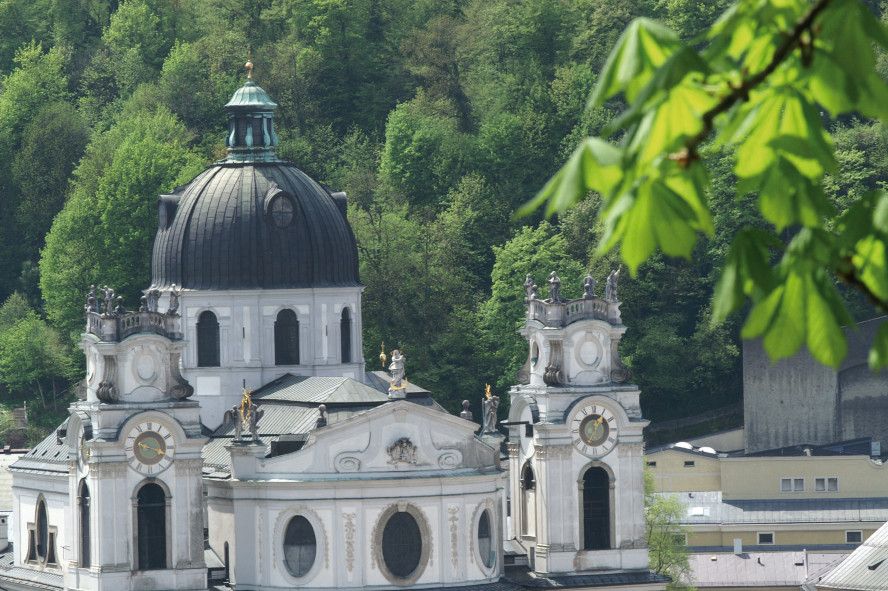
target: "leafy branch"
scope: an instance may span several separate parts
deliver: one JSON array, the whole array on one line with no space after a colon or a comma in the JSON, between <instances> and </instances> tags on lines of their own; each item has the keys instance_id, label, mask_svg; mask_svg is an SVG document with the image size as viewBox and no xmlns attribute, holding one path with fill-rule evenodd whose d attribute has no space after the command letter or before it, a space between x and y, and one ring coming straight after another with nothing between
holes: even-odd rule
<instances>
[{"instance_id":1,"label":"leafy branch","mask_svg":"<svg viewBox=\"0 0 888 591\"><path fill-rule=\"evenodd\" d=\"M802 44L803 36L807 32L813 37L815 20L822 11L829 5L832 0L818 0L794 26L791 32L779 46L767 66L756 74L746 79L739 85L732 85L732 91L726 95L713 107L703 114L703 129L686 143L684 153L673 157L679 161L685 160L692 161L699 158L698 149L713 131L715 117L728 111L737 103L748 100L750 92L760 85Z\"/></svg>"},{"instance_id":2,"label":"leafy branch","mask_svg":"<svg viewBox=\"0 0 888 591\"><path fill-rule=\"evenodd\" d=\"M621 93L628 107L606 129L605 137L588 137L521 213L526 213L545 204L548 215L563 211L592 190L603 196L599 217L603 230L599 253L616 248L633 274L657 249L670 256L690 258L699 234L713 236L716 231L708 201L709 177L698 152L704 143L733 150L737 195L757 194L759 215L765 227L745 227L736 232L713 295L713 319L718 322L751 301L742 337L760 338L773 360L792 355L804 345L820 362L837 368L848 351L842 327L852 322L835 284L842 281L864 293L878 309L888 309L888 193L878 191L862 196L845 211L839 212L823 190L823 178L838 169L831 137L824 126L823 110L833 117L851 113L885 122L888 118L888 86L877 73L874 44L888 49L888 32L860 0L740 0L709 29L706 47L696 50L659 22L637 18L624 32L608 59L588 103L597 107ZM888 367L888 328L880 331L870 351L872 368ZM618 144L605 139L621 131ZM713 89L730 87L722 97Z\"/></svg>"}]
</instances>

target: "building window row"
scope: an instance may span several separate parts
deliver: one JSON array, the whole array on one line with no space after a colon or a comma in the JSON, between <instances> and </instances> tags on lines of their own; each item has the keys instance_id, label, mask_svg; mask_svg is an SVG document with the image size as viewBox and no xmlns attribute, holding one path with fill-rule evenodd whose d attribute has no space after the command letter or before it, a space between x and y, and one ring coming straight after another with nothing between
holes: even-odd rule
<instances>
[{"instance_id":1,"label":"building window row","mask_svg":"<svg viewBox=\"0 0 888 591\"><path fill-rule=\"evenodd\" d=\"M274 325L275 365L300 365L300 324L296 313L290 309L284 309L278 313ZM211 311L204 311L199 315L197 323L197 367L219 367L221 363L220 346L220 325L216 315ZM340 363L348 363L352 361L352 317L349 308L344 308L340 316Z\"/></svg>"},{"instance_id":2,"label":"building window row","mask_svg":"<svg viewBox=\"0 0 888 591\"><path fill-rule=\"evenodd\" d=\"M794 477L783 477L780 481L780 492L804 492L805 488L805 483L804 478Z\"/></svg>"},{"instance_id":3,"label":"building window row","mask_svg":"<svg viewBox=\"0 0 888 591\"><path fill-rule=\"evenodd\" d=\"M819 477L815 479L815 492L838 492L838 477Z\"/></svg>"}]
</instances>

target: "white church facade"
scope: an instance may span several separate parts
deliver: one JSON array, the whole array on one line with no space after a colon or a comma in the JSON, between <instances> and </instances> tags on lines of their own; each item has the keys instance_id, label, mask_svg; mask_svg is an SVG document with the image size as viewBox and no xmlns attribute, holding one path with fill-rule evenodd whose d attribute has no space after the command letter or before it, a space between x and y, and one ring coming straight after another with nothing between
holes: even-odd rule
<instances>
[{"instance_id":1,"label":"white church facade","mask_svg":"<svg viewBox=\"0 0 888 591\"><path fill-rule=\"evenodd\" d=\"M639 394L619 360L618 345L623 332L614 276L602 298L588 277L584 299L565 301L554 273L544 300L529 281L525 328L529 354L520 384L512 387L507 439L497 431L495 398L490 400L482 429L468 413L451 416L423 388L402 386L398 373L366 372L362 356L361 299L356 244L345 214L346 195L329 191L275 155L274 102L250 79L229 101L228 159L212 165L189 184L160 197L158 229L152 258L152 282L137 310L127 311L110 290L91 290L86 305L86 329L81 340L87 368L81 395L64 424L12 466L14 507L9 532L10 548L0 555L0 590L154 591L420 588L504 591L547 588L664 590L667 579L649 571L643 520L642 429Z\"/></svg>"}]
</instances>

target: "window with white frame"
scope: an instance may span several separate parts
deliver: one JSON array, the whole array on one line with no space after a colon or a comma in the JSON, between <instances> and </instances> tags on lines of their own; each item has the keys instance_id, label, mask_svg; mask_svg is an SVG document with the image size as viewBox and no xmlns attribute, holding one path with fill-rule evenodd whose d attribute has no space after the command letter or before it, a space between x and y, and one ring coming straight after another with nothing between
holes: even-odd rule
<instances>
[{"instance_id":1,"label":"window with white frame","mask_svg":"<svg viewBox=\"0 0 888 591\"><path fill-rule=\"evenodd\" d=\"M804 492L804 478L793 478L793 492Z\"/></svg>"},{"instance_id":2,"label":"window with white frame","mask_svg":"<svg viewBox=\"0 0 888 591\"><path fill-rule=\"evenodd\" d=\"M858 544L862 542L862 531L858 530L850 530L845 532L845 542L849 544Z\"/></svg>"},{"instance_id":3,"label":"window with white frame","mask_svg":"<svg viewBox=\"0 0 888 591\"><path fill-rule=\"evenodd\" d=\"M792 478L781 478L780 485L780 492L792 492Z\"/></svg>"},{"instance_id":4,"label":"window with white frame","mask_svg":"<svg viewBox=\"0 0 888 591\"><path fill-rule=\"evenodd\" d=\"M823 477L821 478L815 478L815 492L838 492L838 477Z\"/></svg>"},{"instance_id":5,"label":"window with white frame","mask_svg":"<svg viewBox=\"0 0 888 591\"><path fill-rule=\"evenodd\" d=\"M774 532L757 532L758 545L774 545Z\"/></svg>"}]
</instances>

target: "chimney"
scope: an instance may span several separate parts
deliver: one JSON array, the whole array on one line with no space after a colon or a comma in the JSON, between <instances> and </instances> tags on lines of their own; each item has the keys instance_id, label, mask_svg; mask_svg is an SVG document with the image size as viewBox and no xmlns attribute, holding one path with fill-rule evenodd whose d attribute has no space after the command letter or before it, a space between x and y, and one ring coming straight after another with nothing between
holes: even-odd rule
<instances>
[{"instance_id":1,"label":"chimney","mask_svg":"<svg viewBox=\"0 0 888 591\"><path fill-rule=\"evenodd\" d=\"M733 538L733 552L736 556L743 553L742 538Z\"/></svg>"},{"instance_id":2,"label":"chimney","mask_svg":"<svg viewBox=\"0 0 888 591\"><path fill-rule=\"evenodd\" d=\"M8 526L8 521L11 515L0 515L0 551L5 551L9 547Z\"/></svg>"}]
</instances>

